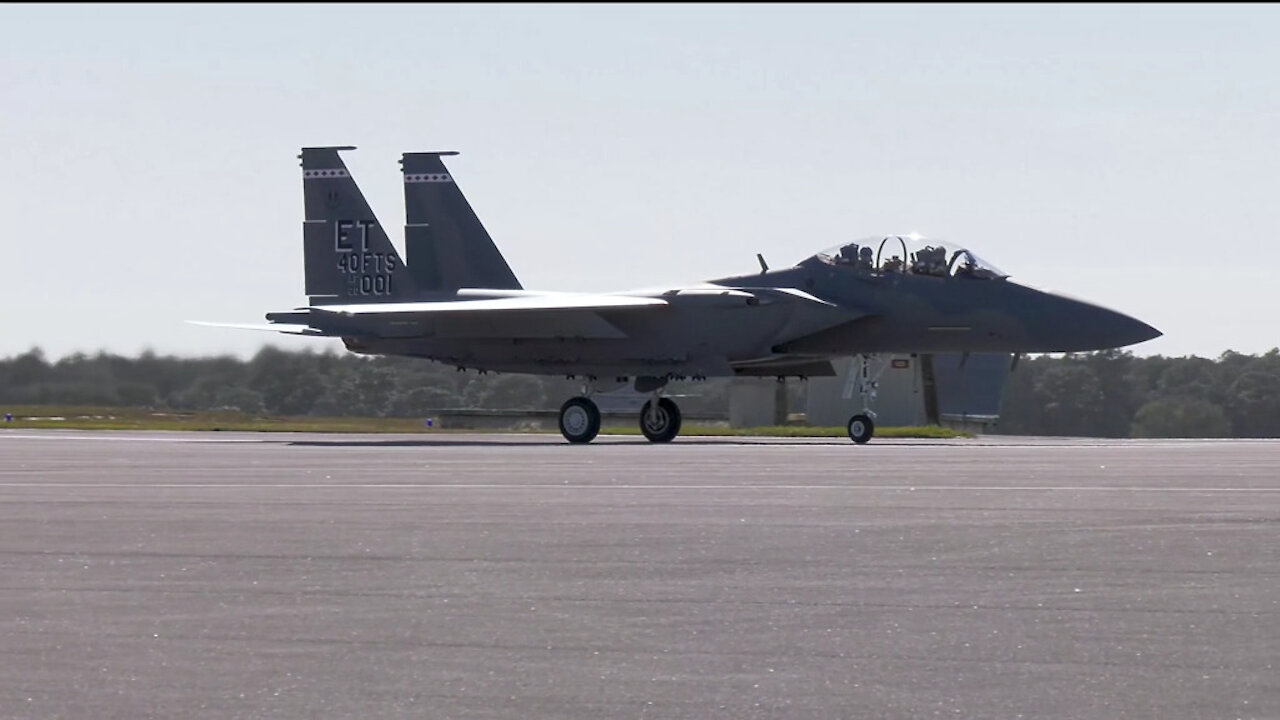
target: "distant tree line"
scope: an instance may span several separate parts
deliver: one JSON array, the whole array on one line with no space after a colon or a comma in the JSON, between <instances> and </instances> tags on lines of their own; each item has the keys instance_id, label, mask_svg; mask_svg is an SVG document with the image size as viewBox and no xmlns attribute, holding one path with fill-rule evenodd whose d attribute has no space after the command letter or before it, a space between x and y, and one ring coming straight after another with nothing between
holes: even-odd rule
<instances>
[{"instance_id":1,"label":"distant tree line","mask_svg":"<svg viewBox=\"0 0 1280 720\"><path fill-rule=\"evenodd\" d=\"M1280 437L1280 350L1274 348L1260 357L1228 351L1215 360L1198 357L1136 357L1127 352L1116 351L1024 358L1007 380L1002 401L1000 431L1009 434L1024 434L1105 437Z\"/></svg>"},{"instance_id":2,"label":"distant tree line","mask_svg":"<svg viewBox=\"0 0 1280 720\"><path fill-rule=\"evenodd\" d=\"M144 353L134 359L105 353L72 355L50 362L38 348L0 361L0 403L15 405L87 405L143 407L179 410L233 409L253 414L335 416L422 417L454 409L554 409L579 391L580 381L557 377L467 372L425 360L307 351L293 352L267 347L247 361L230 356L183 358ZM1124 350L1023 358L1005 385L998 433L1100 437L1280 437L1280 349L1258 356L1227 352L1215 360L1197 357L1136 357ZM670 385L686 415L728 417L729 382L722 379ZM792 382L788 389L790 408L803 410L807 383Z\"/></svg>"},{"instance_id":3,"label":"distant tree line","mask_svg":"<svg viewBox=\"0 0 1280 720\"><path fill-rule=\"evenodd\" d=\"M454 367L419 359L329 352L287 351L266 346L247 361L230 356L181 358L145 352L135 359L100 352L96 355L74 354L49 363L38 348L18 356L0 360L0 403L14 404L122 406L194 410L233 409L248 413L299 416L425 417L448 409L558 409L562 402L580 392L582 381L553 376L460 372ZM727 407L728 382L673 383L672 392L689 393L680 403L687 415L714 415Z\"/></svg>"}]
</instances>

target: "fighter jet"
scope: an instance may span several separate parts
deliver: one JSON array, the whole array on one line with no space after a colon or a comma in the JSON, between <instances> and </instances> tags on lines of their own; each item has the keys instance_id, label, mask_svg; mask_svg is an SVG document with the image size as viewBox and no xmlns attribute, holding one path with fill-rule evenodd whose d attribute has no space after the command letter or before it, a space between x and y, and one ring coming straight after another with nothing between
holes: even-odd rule
<instances>
[{"instance_id":1,"label":"fighter jet","mask_svg":"<svg viewBox=\"0 0 1280 720\"><path fill-rule=\"evenodd\" d=\"M308 147L301 150L304 197L303 245L305 306L267 314L268 325L242 326L307 336L341 338L348 351L365 354L409 356L482 371L565 376L582 380L581 395L566 400L559 410L559 430L569 443L589 443L597 436L602 418L592 395L629 384L650 398L640 411L640 431L653 443L671 442L681 429L681 410L663 391L671 380L745 376L799 378L834 375L833 358L886 353L996 352L1018 354L1099 350L1128 346L1161 336L1155 328L1122 313L1019 284L969 250L911 235L874 236L819 252L789 267L770 269L758 254L759 271L689 285L613 293L544 292L524 289L467 201L442 159L457 152L408 152L401 157L406 211L404 260L400 257L339 154L354 147ZM861 445L874 435L874 413L868 408L849 418L849 438Z\"/></svg>"}]
</instances>

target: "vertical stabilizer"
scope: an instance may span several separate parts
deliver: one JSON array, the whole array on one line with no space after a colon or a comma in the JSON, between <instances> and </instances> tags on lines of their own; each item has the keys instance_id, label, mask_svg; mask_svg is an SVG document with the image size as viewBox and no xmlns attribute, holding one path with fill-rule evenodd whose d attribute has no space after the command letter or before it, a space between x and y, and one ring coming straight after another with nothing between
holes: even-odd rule
<instances>
[{"instance_id":1,"label":"vertical stabilizer","mask_svg":"<svg viewBox=\"0 0 1280 720\"><path fill-rule=\"evenodd\" d=\"M303 240L304 244L305 290L313 304L414 300L419 293L404 262L390 241L338 153L354 147L315 147L302 149L300 157L303 170L304 210Z\"/></svg>"},{"instance_id":2,"label":"vertical stabilizer","mask_svg":"<svg viewBox=\"0 0 1280 720\"><path fill-rule=\"evenodd\" d=\"M424 290L452 292L460 288L521 289L521 285L444 165L441 157L455 152L404 153L401 160L404 179L406 213L405 242L409 270L418 286Z\"/></svg>"}]
</instances>

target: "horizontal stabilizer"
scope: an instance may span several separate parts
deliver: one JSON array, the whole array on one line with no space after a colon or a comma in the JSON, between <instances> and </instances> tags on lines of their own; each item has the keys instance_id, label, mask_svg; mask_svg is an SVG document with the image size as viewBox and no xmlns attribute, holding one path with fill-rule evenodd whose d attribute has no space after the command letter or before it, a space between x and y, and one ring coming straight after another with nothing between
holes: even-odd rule
<instances>
[{"instance_id":1,"label":"horizontal stabilizer","mask_svg":"<svg viewBox=\"0 0 1280 720\"><path fill-rule=\"evenodd\" d=\"M555 293L551 294L457 301L382 303L312 306L311 311L357 315L366 314L414 313L455 313L509 311L598 310L666 306L667 302L658 298L618 295Z\"/></svg>"},{"instance_id":2,"label":"horizontal stabilizer","mask_svg":"<svg viewBox=\"0 0 1280 720\"><path fill-rule=\"evenodd\" d=\"M280 324L256 324L234 323L219 323L203 321L187 320L188 323L202 326L279 332L288 334L320 336L324 334L306 325Z\"/></svg>"}]
</instances>

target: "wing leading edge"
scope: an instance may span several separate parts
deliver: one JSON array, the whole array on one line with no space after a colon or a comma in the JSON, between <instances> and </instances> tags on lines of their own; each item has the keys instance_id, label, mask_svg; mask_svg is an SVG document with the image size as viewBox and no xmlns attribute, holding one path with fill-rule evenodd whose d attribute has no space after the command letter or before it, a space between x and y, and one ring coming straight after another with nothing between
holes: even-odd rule
<instances>
[{"instance_id":1,"label":"wing leading edge","mask_svg":"<svg viewBox=\"0 0 1280 720\"><path fill-rule=\"evenodd\" d=\"M449 300L422 302L380 303L314 306L298 309L316 312L349 315L420 314L443 313L485 313L531 311L592 310L638 308L666 306L668 301L657 298L617 295L555 293L540 295L523 295L519 296L468 300Z\"/></svg>"}]
</instances>

